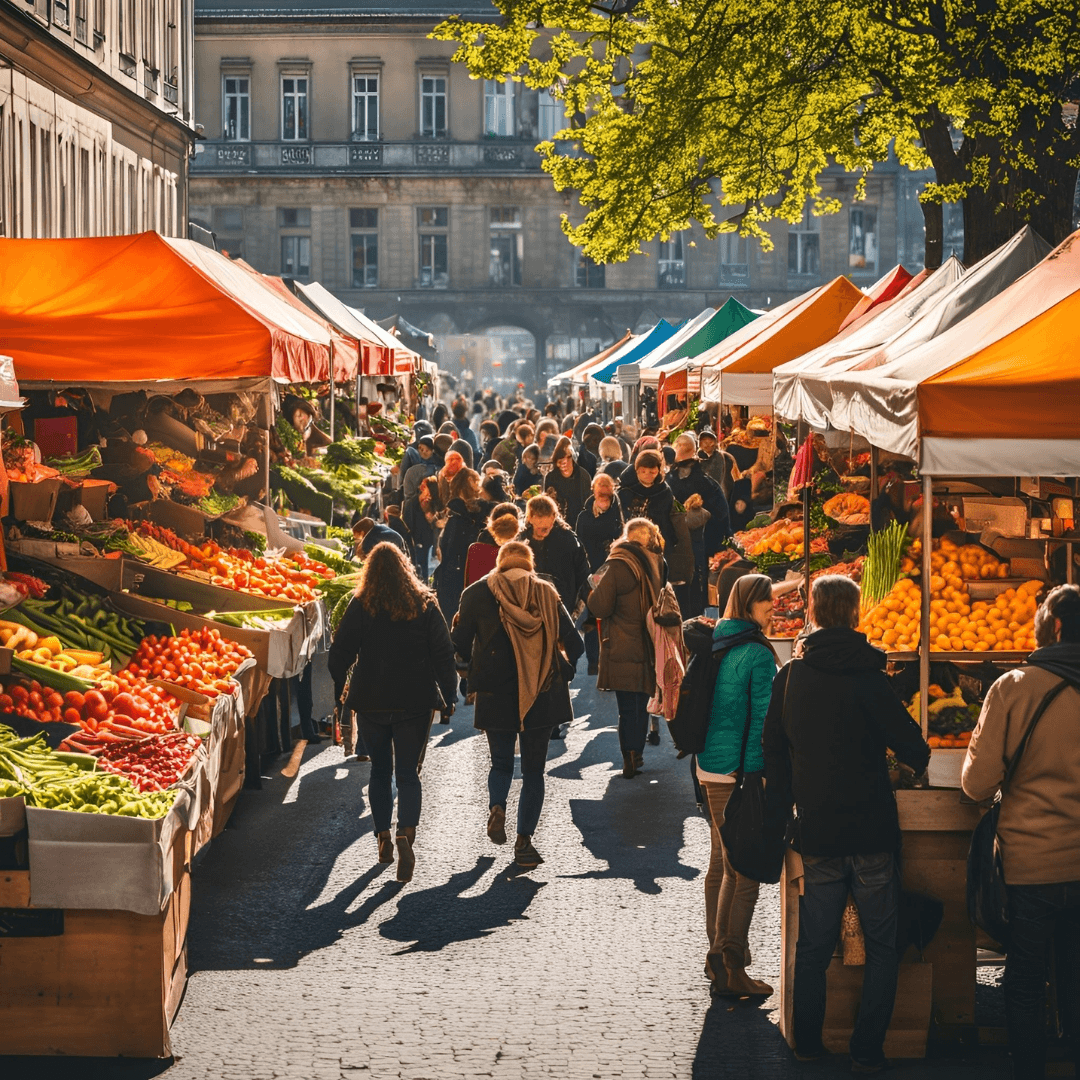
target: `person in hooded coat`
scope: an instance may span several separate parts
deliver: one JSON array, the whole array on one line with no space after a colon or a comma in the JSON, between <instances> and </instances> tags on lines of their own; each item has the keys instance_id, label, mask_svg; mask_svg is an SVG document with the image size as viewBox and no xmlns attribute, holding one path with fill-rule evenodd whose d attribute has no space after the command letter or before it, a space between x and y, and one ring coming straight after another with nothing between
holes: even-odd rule
<instances>
[{"instance_id":1,"label":"person in hooded coat","mask_svg":"<svg viewBox=\"0 0 1080 1080\"><path fill-rule=\"evenodd\" d=\"M1035 648L1024 666L1010 670L991 685L966 754L961 780L963 791L978 802L1001 794L997 838L1009 900L1010 939L1004 975L1006 1020L1014 1076L1019 1080L1041 1080L1045 1073L1047 1030L1047 985L1051 956L1055 957L1056 1002L1067 1035L1071 1035L1073 1065L1080 1076L1080 843L1080 637L1080 587L1064 584L1051 590L1035 614ZM1037 709L1049 698L1007 786L1003 788L1006 761L1013 761Z\"/></svg>"},{"instance_id":2,"label":"person in hooded coat","mask_svg":"<svg viewBox=\"0 0 1080 1080\"><path fill-rule=\"evenodd\" d=\"M685 431L676 438L674 446L676 460L666 479L675 498L688 510L703 508L709 516L705 524L690 531L694 570L692 578L683 585L675 587L683 618L688 619L704 614L706 605L709 568L709 557L718 551L731 533L727 502L719 485L705 474L701 463L696 456L696 437Z\"/></svg>"},{"instance_id":3,"label":"person in hooded coat","mask_svg":"<svg viewBox=\"0 0 1080 1080\"><path fill-rule=\"evenodd\" d=\"M500 429L494 420L484 420L480 426L480 437L482 444L481 466L494 457L494 451L500 441Z\"/></svg>"},{"instance_id":4,"label":"person in hooded coat","mask_svg":"<svg viewBox=\"0 0 1080 1080\"><path fill-rule=\"evenodd\" d=\"M599 465L599 446L604 436L603 427L593 422L588 424L581 430L580 443L578 451L578 462L589 474L590 478L594 477Z\"/></svg>"},{"instance_id":5,"label":"person in hooded coat","mask_svg":"<svg viewBox=\"0 0 1080 1080\"><path fill-rule=\"evenodd\" d=\"M674 496L663 476L663 459L658 450L647 448L638 451L634 463L622 474L618 493L623 512L627 520L636 517L645 517L654 522L659 529L664 540L665 551L674 551L677 539L672 521L672 512L674 508Z\"/></svg>"},{"instance_id":6,"label":"person in hooded coat","mask_svg":"<svg viewBox=\"0 0 1080 1080\"><path fill-rule=\"evenodd\" d=\"M457 438L451 443L450 450L455 451L460 454L463 460L465 467L470 469L474 468L475 455L472 445L462 438Z\"/></svg>"},{"instance_id":7,"label":"person in hooded coat","mask_svg":"<svg viewBox=\"0 0 1080 1080\"><path fill-rule=\"evenodd\" d=\"M596 574L606 561L612 544L621 537L624 523L620 504L615 491L615 482L605 473L599 472L592 482L592 492L576 521L575 532L586 553L591 573ZM598 675L599 653L599 642L596 621L586 609L582 614L579 626L584 636L589 675Z\"/></svg>"},{"instance_id":8,"label":"person in hooded coat","mask_svg":"<svg viewBox=\"0 0 1080 1080\"><path fill-rule=\"evenodd\" d=\"M627 521L620 539L611 546L606 562L594 578L598 580L587 600L589 610L600 622L600 649L597 689L615 691L619 717L618 724L619 742L623 760L623 778L631 779L643 769L643 753L649 725L648 702L656 688L655 651L645 619L664 583L663 541L657 526L648 519L639 517Z\"/></svg>"},{"instance_id":9,"label":"person in hooded coat","mask_svg":"<svg viewBox=\"0 0 1080 1080\"><path fill-rule=\"evenodd\" d=\"M550 728L573 719L568 687L574 665L584 646L553 586L535 575L531 550L524 544L513 540L500 546L496 569L465 590L451 637L461 665L467 669L466 683L469 694L475 694L474 725L487 735L491 762L488 778L489 808L487 835L496 844L506 843L506 807L514 773L515 746L520 746L522 785L518 804L515 860L522 868L533 869L543 861L532 842L543 807L545 767Z\"/></svg>"},{"instance_id":10,"label":"person in hooded coat","mask_svg":"<svg viewBox=\"0 0 1080 1080\"><path fill-rule=\"evenodd\" d=\"M900 877L897 859L901 838L896 803L886 761L887 748L919 775L929 762L930 750L885 673L886 655L857 631L861 596L857 584L839 575L823 575L812 586L810 617L815 630L805 639L802 657L791 662L775 677L765 719L763 747L747 753L747 768L759 768L763 752L768 803L787 814L797 805L795 845L802 855L804 872L793 994L793 1024L796 1054L805 1060L825 1056L822 1035L826 1004L826 970L832 960L848 895L853 895L862 927L866 953L861 1000L849 1045L853 1072L871 1073L885 1068L884 1041L893 1010L898 974L897 927L900 904ZM722 769L727 772L734 759L734 742L728 727ZM728 698L721 705L732 716L738 703ZM769 666L758 660L761 673Z\"/></svg>"},{"instance_id":11,"label":"person in hooded coat","mask_svg":"<svg viewBox=\"0 0 1080 1080\"><path fill-rule=\"evenodd\" d=\"M448 515L439 542L439 564L432 576L441 611L449 624L453 621L465 583L465 570L469 547L475 542L486 522L491 503L479 499L479 475L471 469L461 469L450 482L450 497L447 504Z\"/></svg>"},{"instance_id":12,"label":"person in hooded coat","mask_svg":"<svg viewBox=\"0 0 1080 1080\"><path fill-rule=\"evenodd\" d=\"M536 467L540 453L538 445L532 444L523 450L520 463L515 470L513 483L515 494L520 498L530 487L539 486L543 483L543 476Z\"/></svg>"},{"instance_id":13,"label":"person in hooded coat","mask_svg":"<svg viewBox=\"0 0 1080 1080\"><path fill-rule=\"evenodd\" d=\"M556 503L564 520L574 524L590 494L591 476L578 462L570 439L564 436L558 440L552 457L553 467L548 474L544 490Z\"/></svg>"}]
</instances>

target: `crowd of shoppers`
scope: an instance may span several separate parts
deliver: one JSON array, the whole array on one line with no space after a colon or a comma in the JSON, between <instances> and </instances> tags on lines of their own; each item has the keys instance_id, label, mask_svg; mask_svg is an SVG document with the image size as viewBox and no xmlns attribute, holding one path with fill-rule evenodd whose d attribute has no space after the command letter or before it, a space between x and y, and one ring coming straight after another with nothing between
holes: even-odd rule
<instances>
[{"instance_id":1,"label":"crowd of shoppers","mask_svg":"<svg viewBox=\"0 0 1080 1080\"><path fill-rule=\"evenodd\" d=\"M486 397L416 423L414 438L386 492L385 522L362 516L353 524L357 555L364 559L359 586L336 635L329 659L337 695L354 712L371 761L370 800L380 862L397 860L399 881L411 879L421 802L419 774L434 712L449 717L461 692L489 746L487 837L507 844L507 809L517 757L522 781L515 814L514 859L527 870L543 862L534 842L543 809L547 750L574 717L569 686L582 653L599 690L613 692L623 778L641 774L646 745L659 743L658 643L666 625L705 617L711 556L751 517L756 486L708 426L678 432L636 431L550 406L542 414L520 402L508 409ZM854 901L865 946L862 993L849 1046L853 1072L871 1074L885 1069L884 1045L897 994L901 893L900 829L886 755L920 775L931 751L886 674L886 656L857 631L861 593L848 577L818 576L796 659L782 667L767 636L775 597L790 587L752 573L735 580L719 620L701 622L718 658L694 772L710 822L711 852L704 883L706 927L705 973L716 996L765 999L774 988L747 973L759 882L738 869L724 835L736 792L752 778L763 785L768 816L789 823L785 840L802 866L792 992L795 1057L806 1062L825 1056L826 979L849 898ZM1011 910L1004 996L1016 1078L1045 1076L1047 977L1053 954L1059 1018L1080 1047L1080 588L1065 585L1051 592L1036 616L1037 651L990 687L963 766L963 789L975 801L1001 796L998 841ZM1005 785L1010 763L1027 735L1022 760ZM397 829L392 830L396 781Z\"/></svg>"}]
</instances>

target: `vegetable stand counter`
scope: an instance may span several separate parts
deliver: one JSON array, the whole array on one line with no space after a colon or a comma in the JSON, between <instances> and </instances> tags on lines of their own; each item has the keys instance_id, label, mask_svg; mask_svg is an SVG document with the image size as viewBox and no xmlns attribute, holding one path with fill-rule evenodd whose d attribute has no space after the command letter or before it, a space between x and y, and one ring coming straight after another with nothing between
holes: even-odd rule
<instances>
[{"instance_id":1,"label":"vegetable stand counter","mask_svg":"<svg viewBox=\"0 0 1080 1080\"><path fill-rule=\"evenodd\" d=\"M187 974L187 938L191 890L188 868L191 832L173 848L175 887L159 913L147 916L119 910L54 910L30 906L31 871L0 871L0 908L6 909L0 943L0 1054L159 1058L171 1056L169 1028L179 1008Z\"/></svg>"},{"instance_id":2,"label":"vegetable stand counter","mask_svg":"<svg viewBox=\"0 0 1080 1080\"><path fill-rule=\"evenodd\" d=\"M931 1027L943 1040L975 1030L976 932L968 917L966 905L966 862L971 835L983 811L979 806L962 802L958 790L927 788L896 791L902 839L901 863L904 892L940 900L944 909L940 927L921 954L911 945L902 959L895 1010L885 1045L887 1057L924 1057ZM863 965L845 965L839 947L827 972L827 997L824 1044L831 1052L846 1053L861 993ZM801 888L801 859L790 851L781 882L782 964L780 985L782 1034L793 1045L792 995Z\"/></svg>"}]
</instances>

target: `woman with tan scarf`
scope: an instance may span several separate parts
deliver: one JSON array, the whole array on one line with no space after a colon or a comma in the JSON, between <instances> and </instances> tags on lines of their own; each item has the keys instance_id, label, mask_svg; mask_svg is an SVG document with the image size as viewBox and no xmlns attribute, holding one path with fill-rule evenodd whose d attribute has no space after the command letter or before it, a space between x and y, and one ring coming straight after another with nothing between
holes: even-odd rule
<instances>
[{"instance_id":1,"label":"woman with tan scarf","mask_svg":"<svg viewBox=\"0 0 1080 1080\"><path fill-rule=\"evenodd\" d=\"M584 645L553 585L536 576L531 548L513 540L500 546L496 569L463 591L452 638L461 666L467 668L467 690L475 695L474 726L486 733L490 751L488 836L496 844L506 843L506 804L513 778L515 746L520 746L523 783L518 805L515 861L524 868L533 868L543 862L532 843L544 799L544 771L551 727L572 719L567 686Z\"/></svg>"}]
</instances>

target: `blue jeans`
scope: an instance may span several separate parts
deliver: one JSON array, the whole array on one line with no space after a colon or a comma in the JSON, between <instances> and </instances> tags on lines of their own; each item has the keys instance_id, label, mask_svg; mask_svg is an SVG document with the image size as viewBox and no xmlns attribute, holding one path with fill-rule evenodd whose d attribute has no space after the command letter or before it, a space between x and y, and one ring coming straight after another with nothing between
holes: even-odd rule
<instances>
[{"instance_id":1,"label":"blue jeans","mask_svg":"<svg viewBox=\"0 0 1080 1080\"><path fill-rule=\"evenodd\" d=\"M1006 960L1004 983L1007 1027L1015 1080L1042 1080L1045 1074L1046 1042L1046 986L1051 950L1055 952L1055 972L1059 1012L1066 1036L1071 1042L1076 1074L1080 1078L1080 882L1055 884L1008 886L1011 941Z\"/></svg>"},{"instance_id":2,"label":"blue jeans","mask_svg":"<svg viewBox=\"0 0 1080 1080\"><path fill-rule=\"evenodd\" d=\"M643 692L624 691L616 690L615 694L619 713L618 729L620 748L623 753L634 751L641 753L644 749L649 723L649 716L647 706L650 696Z\"/></svg>"},{"instance_id":3,"label":"blue jeans","mask_svg":"<svg viewBox=\"0 0 1080 1080\"><path fill-rule=\"evenodd\" d=\"M358 714L359 730L371 759L369 798L375 832L390 830L393 808L392 777L396 776L398 801L398 829L418 826L423 796L418 772L426 747L434 714L429 710L421 713L387 712Z\"/></svg>"},{"instance_id":4,"label":"blue jeans","mask_svg":"<svg viewBox=\"0 0 1080 1080\"><path fill-rule=\"evenodd\" d=\"M852 1059L866 1065L884 1061L883 1044L893 1011L897 984L899 958L896 946L900 885L897 863L891 852L830 858L804 856L805 891L799 902L800 926L796 951L793 1002L793 1025L797 1052L811 1054L820 1051L825 1012L826 973L840 934L842 917L849 892L853 895L862 926L866 952L861 1002L849 1047Z\"/></svg>"},{"instance_id":5,"label":"blue jeans","mask_svg":"<svg viewBox=\"0 0 1080 1080\"><path fill-rule=\"evenodd\" d=\"M489 807L502 806L505 810L514 774L515 745L520 740L522 785L517 809L517 834L527 836L534 835L542 810L545 791L545 770L551 729L545 727L521 732L487 730L491 764L488 779Z\"/></svg>"}]
</instances>

